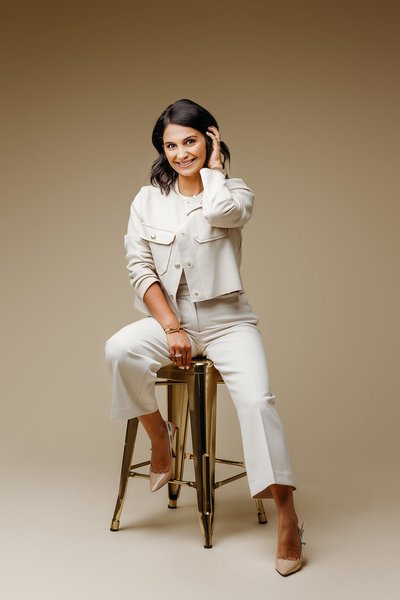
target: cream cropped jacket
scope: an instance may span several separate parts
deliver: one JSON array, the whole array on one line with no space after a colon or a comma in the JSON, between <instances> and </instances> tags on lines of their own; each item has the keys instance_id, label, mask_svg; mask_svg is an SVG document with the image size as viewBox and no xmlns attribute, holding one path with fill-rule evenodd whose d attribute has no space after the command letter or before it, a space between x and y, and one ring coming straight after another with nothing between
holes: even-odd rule
<instances>
[{"instance_id":1,"label":"cream cropped jacket","mask_svg":"<svg viewBox=\"0 0 400 600\"><path fill-rule=\"evenodd\" d=\"M180 194L177 179L168 195L162 194L160 188L152 185L143 185L132 201L127 231L123 239L130 282L135 291L134 307L148 315L152 315L143 300L145 292L152 283L159 282L166 298L175 315L180 319L180 314L176 299L176 294L183 269L192 301L197 302L209 299L235 291L244 291L240 273L242 242L241 230L253 213L254 193L241 178L226 179L223 173L214 169L202 168L200 172L204 190L197 196L188 197Z\"/></svg>"}]
</instances>

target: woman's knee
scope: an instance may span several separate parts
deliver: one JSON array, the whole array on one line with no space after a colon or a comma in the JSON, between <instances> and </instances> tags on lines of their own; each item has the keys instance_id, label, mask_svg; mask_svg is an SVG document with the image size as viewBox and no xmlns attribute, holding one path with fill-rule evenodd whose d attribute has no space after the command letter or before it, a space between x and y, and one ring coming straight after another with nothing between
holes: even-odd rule
<instances>
[{"instance_id":1,"label":"woman's knee","mask_svg":"<svg viewBox=\"0 0 400 600\"><path fill-rule=\"evenodd\" d=\"M170 362L168 345L165 334L159 324L155 320L151 321L143 319L120 329L105 342L104 346L105 358L111 364L126 364L131 368L137 365L138 369L147 368L148 363L154 364L154 367L166 364ZM154 323L157 323L157 330ZM160 335L160 330L163 335Z\"/></svg>"},{"instance_id":2,"label":"woman's knee","mask_svg":"<svg viewBox=\"0 0 400 600\"><path fill-rule=\"evenodd\" d=\"M128 361L130 365L133 362L140 362L145 358L154 356L154 345L148 333L141 328L142 325L140 321L123 328L118 331L105 342L104 349L106 360L111 363L118 363Z\"/></svg>"},{"instance_id":3,"label":"woman's knee","mask_svg":"<svg viewBox=\"0 0 400 600\"><path fill-rule=\"evenodd\" d=\"M104 349L106 361L112 363L119 362L125 358L127 354L128 346L126 339L127 338L118 332L113 335L105 342Z\"/></svg>"},{"instance_id":4,"label":"woman's knee","mask_svg":"<svg viewBox=\"0 0 400 600\"><path fill-rule=\"evenodd\" d=\"M270 392L266 392L262 394L257 394L249 393L240 395L242 396L237 401L242 412L243 411L250 411L257 410L255 411L271 410L275 410L275 400L276 396Z\"/></svg>"}]
</instances>

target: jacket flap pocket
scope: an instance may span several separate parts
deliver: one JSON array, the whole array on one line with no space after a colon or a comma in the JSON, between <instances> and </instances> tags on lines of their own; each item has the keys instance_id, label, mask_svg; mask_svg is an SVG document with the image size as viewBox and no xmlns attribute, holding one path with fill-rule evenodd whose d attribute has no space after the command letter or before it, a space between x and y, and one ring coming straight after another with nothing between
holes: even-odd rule
<instances>
[{"instance_id":1,"label":"jacket flap pocket","mask_svg":"<svg viewBox=\"0 0 400 600\"><path fill-rule=\"evenodd\" d=\"M172 243L175 237L175 232L170 231L156 228L147 224L143 223L143 233L142 237L150 242L154 242L160 244L168 245Z\"/></svg>"},{"instance_id":2,"label":"jacket flap pocket","mask_svg":"<svg viewBox=\"0 0 400 600\"><path fill-rule=\"evenodd\" d=\"M198 232L194 235L194 238L197 242L202 243L211 241L222 238L227 237L228 233L227 228L223 228L208 226L207 228L203 228L203 230Z\"/></svg>"}]
</instances>

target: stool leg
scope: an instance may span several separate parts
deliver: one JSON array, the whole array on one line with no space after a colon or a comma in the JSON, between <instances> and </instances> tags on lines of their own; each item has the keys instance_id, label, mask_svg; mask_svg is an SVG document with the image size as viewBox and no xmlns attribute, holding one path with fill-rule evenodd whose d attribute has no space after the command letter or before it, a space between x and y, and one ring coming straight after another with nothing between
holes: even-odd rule
<instances>
[{"instance_id":1,"label":"stool leg","mask_svg":"<svg viewBox=\"0 0 400 600\"><path fill-rule=\"evenodd\" d=\"M127 423L124 448L122 462L120 481L118 496L110 529L112 531L119 531L120 517L124 501L131 462L136 439L138 425L139 421L137 417L128 420Z\"/></svg>"},{"instance_id":2,"label":"stool leg","mask_svg":"<svg viewBox=\"0 0 400 600\"><path fill-rule=\"evenodd\" d=\"M214 518L215 496L215 454L216 432L216 401L217 379L214 367L210 367L208 361L203 361L195 364L193 369L188 372L187 382L188 388L190 417L193 447L194 463L198 508L198 514L203 535L205 548L211 548Z\"/></svg>"},{"instance_id":3,"label":"stool leg","mask_svg":"<svg viewBox=\"0 0 400 600\"><path fill-rule=\"evenodd\" d=\"M265 524L268 522L267 519L262 500L260 499L255 499L258 516L258 520L260 524Z\"/></svg>"},{"instance_id":4,"label":"stool leg","mask_svg":"<svg viewBox=\"0 0 400 600\"><path fill-rule=\"evenodd\" d=\"M188 414L188 395L187 386L180 384L177 385L169 384L167 393L168 413L168 420L174 423L178 428L176 444L176 456L174 460L174 464L172 478L182 480L184 469L184 454L186 445L186 441ZM177 507L177 502L181 488L181 484L168 483L168 488L169 502L168 507L172 509Z\"/></svg>"}]
</instances>

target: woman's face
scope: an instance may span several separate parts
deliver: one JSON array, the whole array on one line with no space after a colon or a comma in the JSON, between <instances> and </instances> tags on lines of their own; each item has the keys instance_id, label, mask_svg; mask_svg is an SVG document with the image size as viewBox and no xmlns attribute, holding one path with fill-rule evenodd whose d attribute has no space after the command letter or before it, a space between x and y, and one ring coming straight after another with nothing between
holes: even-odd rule
<instances>
[{"instance_id":1,"label":"woman's face","mask_svg":"<svg viewBox=\"0 0 400 600\"><path fill-rule=\"evenodd\" d=\"M163 138L163 145L165 154L168 161L171 166L179 175L186 176L192 176L200 171L206 160L206 140L204 135L198 130L184 126L170 123L165 127Z\"/></svg>"}]
</instances>

